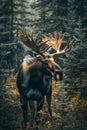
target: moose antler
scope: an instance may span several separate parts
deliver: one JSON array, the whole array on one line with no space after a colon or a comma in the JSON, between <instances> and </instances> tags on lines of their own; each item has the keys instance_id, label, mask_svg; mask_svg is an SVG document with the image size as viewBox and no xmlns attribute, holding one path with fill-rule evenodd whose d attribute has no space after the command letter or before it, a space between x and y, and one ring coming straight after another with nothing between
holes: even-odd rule
<instances>
[{"instance_id":1,"label":"moose antler","mask_svg":"<svg viewBox=\"0 0 87 130\"><path fill-rule=\"evenodd\" d=\"M18 32L18 37L26 46L30 48L37 53L42 54L47 51L50 47L51 46L47 46L44 50L40 51L40 49L45 42L46 42L48 41L42 42L39 44L37 44L37 40L40 34L41 33L37 33L36 37L34 39L33 37L33 33L32 31L32 36L27 34L26 30L27 29L23 28Z\"/></svg>"},{"instance_id":2,"label":"moose antler","mask_svg":"<svg viewBox=\"0 0 87 130\"><path fill-rule=\"evenodd\" d=\"M54 37L52 37L52 35L50 33L49 36L45 36L42 38L42 42L46 42L47 45L50 46L50 44L54 50L57 50L57 39L56 39L56 32L54 32ZM47 41L47 42L46 41Z\"/></svg>"},{"instance_id":3,"label":"moose antler","mask_svg":"<svg viewBox=\"0 0 87 130\"><path fill-rule=\"evenodd\" d=\"M26 29L24 28L22 28L18 33L18 38L27 46L37 53L38 53L42 55L43 55L43 53L47 51L49 48L52 48L57 52L49 55L53 57L56 55L62 54L66 53L70 51L74 41L74 39L69 39L69 40L64 49L62 50L60 50L61 46L62 45L65 34L65 32L63 35L61 31L59 34L59 38L57 38L57 34L58 33L54 32L54 36L51 35L53 34L49 34L49 36L45 36L42 38L42 42L38 44L37 45L37 40L40 34L41 33L37 33L36 37L34 39L33 37L33 33L32 31L32 35L27 35ZM49 45L44 49L42 51L41 47L45 44Z\"/></svg>"},{"instance_id":4,"label":"moose antler","mask_svg":"<svg viewBox=\"0 0 87 130\"><path fill-rule=\"evenodd\" d=\"M74 41L74 39L69 39L69 40L67 44L63 50L60 50L60 48L63 42L63 40L65 35L65 33L63 35L62 32L59 33L59 38L57 39L57 33L56 32L54 32L54 36L53 36L50 34L49 36L46 36L42 38L42 40L43 42L46 42L47 45L50 46L51 44L52 48L56 51L56 53L50 54L52 57L56 55L63 54L69 52L70 51ZM48 41L47 40L48 40ZM47 42L46 41L47 41Z\"/></svg>"}]
</instances>

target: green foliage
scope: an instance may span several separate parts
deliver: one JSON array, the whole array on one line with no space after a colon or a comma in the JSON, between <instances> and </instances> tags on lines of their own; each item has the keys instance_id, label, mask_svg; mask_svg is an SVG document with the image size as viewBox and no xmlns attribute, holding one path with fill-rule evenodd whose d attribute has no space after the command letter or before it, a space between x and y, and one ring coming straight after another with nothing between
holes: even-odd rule
<instances>
[{"instance_id":1,"label":"green foliage","mask_svg":"<svg viewBox=\"0 0 87 130\"><path fill-rule=\"evenodd\" d=\"M78 93L79 91L81 95L84 95L80 98L84 97L85 99L86 88L87 84L86 80L87 74L87 66L86 68L87 62L87 34L86 27L84 23L85 13L85 8L83 13L82 11L82 14L84 14L82 18L80 15L77 19L77 21L75 21L76 19L74 21L74 19L77 15L78 13L79 15L79 11L77 9L76 16L73 17L71 14L71 10L70 12L69 17L71 16L71 18L74 22L74 29L73 27L73 23L69 21L70 27L68 28L72 28L67 31L71 32L73 31L73 32L75 39L76 40L74 45L71 51L71 52L66 54L66 58L64 58L62 59L64 64L64 70L65 76L64 80L65 84L69 87L68 89L72 91L74 94L77 90ZM83 4L78 4L77 8L78 8L82 9L84 8L84 4L82 5ZM71 3L71 8L72 6L72 1ZM82 7L80 8L80 6L83 6L83 8ZM74 0L73 4L74 6L74 2L75 2ZM72 7L72 11L73 13L73 9ZM69 3L70 5L70 0Z\"/></svg>"},{"instance_id":2,"label":"green foliage","mask_svg":"<svg viewBox=\"0 0 87 130\"><path fill-rule=\"evenodd\" d=\"M67 12L67 6L64 5L67 5L67 1L66 0L64 1L57 0L53 1L54 0L50 1L51 0L45 1L40 1L42 0L38 1L37 1L36 5L35 3L32 3L31 7L36 10L37 10L37 15L39 15L39 16L37 20L38 21L33 21L33 23L35 23L37 30L36 28L37 32L39 30L45 34L47 33L51 33L55 31L55 30L59 32L59 31L63 30L61 31L65 31L66 29L67 18L66 20ZM36 12L35 13L36 15Z\"/></svg>"}]
</instances>

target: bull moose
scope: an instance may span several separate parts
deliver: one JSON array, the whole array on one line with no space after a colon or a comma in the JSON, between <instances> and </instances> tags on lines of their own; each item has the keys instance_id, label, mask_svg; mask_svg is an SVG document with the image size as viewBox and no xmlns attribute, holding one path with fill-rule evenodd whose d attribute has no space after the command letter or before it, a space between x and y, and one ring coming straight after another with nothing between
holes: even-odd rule
<instances>
[{"instance_id":1,"label":"bull moose","mask_svg":"<svg viewBox=\"0 0 87 130\"><path fill-rule=\"evenodd\" d=\"M52 92L52 76L56 81L64 79L63 78L63 73L61 68L54 60L54 56L66 53L71 50L72 45L73 43L73 39L69 40L69 41L66 46L63 50L60 50L64 37L65 34L60 33L59 36L59 38L56 37L56 33L55 31L54 36L50 35L43 37L41 43L37 43L37 40L40 34L38 33L36 37L34 39L33 35L28 35L25 28L23 28L19 31L18 36L18 38L28 47L32 49L36 54L36 56L34 57L25 56L25 57L19 70L17 77L17 85L20 95L20 101L22 105L21 105L23 112L23 116L25 128L26 128L27 122L28 102L29 104L29 105L31 113L31 117L30 122L31 126L33 125L34 119L36 119L39 115L43 105L44 101L44 96L46 96L46 98L48 105L48 109L50 116L51 121L52 119L51 100ZM49 48L53 48L56 52L51 54L48 53ZM36 101L37 105L36 105L37 107L35 107L34 101ZM47 46L43 47L45 43L45 45ZM34 109L36 108L36 110Z\"/></svg>"}]
</instances>

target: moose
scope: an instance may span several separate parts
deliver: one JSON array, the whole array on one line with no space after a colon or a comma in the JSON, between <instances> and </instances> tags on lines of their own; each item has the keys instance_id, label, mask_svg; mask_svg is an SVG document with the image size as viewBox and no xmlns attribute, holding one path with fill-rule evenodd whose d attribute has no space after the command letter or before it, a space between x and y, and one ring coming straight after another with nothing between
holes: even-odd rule
<instances>
[{"instance_id":1,"label":"moose","mask_svg":"<svg viewBox=\"0 0 87 130\"><path fill-rule=\"evenodd\" d=\"M37 37L32 36L34 35L32 32L32 35L28 35L26 30L27 29L23 28L18 32L18 37L25 45L33 50L36 54L37 55L33 57L27 56L24 58L18 73L17 76L17 87L19 91L20 95L20 101L22 105L21 105L23 112L23 116L25 128L26 128L27 124L28 108L28 102L29 104L31 115L30 123L32 127L33 125L34 120L38 118L40 114L40 109L41 111L44 102L44 98L45 96L47 101L48 107L48 109L50 116L51 121L52 119L51 101L52 93L52 79L53 77L56 81L64 79L63 78L63 73L61 68L54 60L54 56L64 54L70 51L74 40L72 39L69 40L69 41L63 50L60 50L65 34L60 33L59 36L57 39L56 32L54 32L54 36L51 35L51 34L48 36L44 36L42 39L41 43L38 43L37 41L40 34L39 32L36 36ZM53 49L57 52L49 54L51 53L49 53L49 49ZM36 105L35 107L34 101L36 101ZM42 46L47 45L44 47ZM36 107L36 111L35 109Z\"/></svg>"}]
</instances>

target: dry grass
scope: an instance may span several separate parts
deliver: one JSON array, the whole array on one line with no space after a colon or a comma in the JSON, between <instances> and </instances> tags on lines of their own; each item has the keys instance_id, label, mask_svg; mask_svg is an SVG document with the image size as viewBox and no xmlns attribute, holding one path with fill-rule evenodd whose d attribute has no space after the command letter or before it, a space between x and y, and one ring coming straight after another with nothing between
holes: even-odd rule
<instances>
[{"instance_id":1,"label":"dry grass","mask_svg":"<svg viewBox=\"0 0 87 130\"><path fill-rule=\"evenodd\" d=\"M57 96L60 89L62 89L62 88L58 86L54 80L52 82L52 100L54 105L52 106L53 114L54 112L57 116L58 115L63 118L63 120L58 118L54 118L53 120L53 124L51 124L51 123L48 116L48 110L46 100L45 102L42 111L42 119L40 125L40 129L43 130L61 130L62 124L64 119L64 122L66 122L64 128L62 129L67 130L71 129L71 127L71 126L75 128L75 126L79 125L79 121L81 126L84 122L86 122L86 114L87 104L87 100L79 98L81 97L80 92L76 93L78 94L73 95L73 98L71 95L70 103L69 103L64 107L64 111L68 112L67 113L64 117L62 117L61 112L56 110L56 107L54 107L58 105L54 103L59 103L58 102ZM1 126L4 126L4 129L2 129L0 129L0 130L4 130L5 129L8 130L13 130L13 129L15 125L15 130L22 130L21 126L22 112L20 108L19 99L20 96L17 89L16 84L16 76L10 75L7 79L5 85L6 83L7 88L6 90L6 94L4 98L5 98L4 102L1 108L0 108L2 112L0 119L1 123ZM68 117L71 119L67 121L66 118ZM7 105L12 104L10 107ZM80 130L78 129L72 129L73 130ZM4 120L5 124L3 124L3 122ZM16 104L19 104L17 107ZM61 108L62 106L60 102ZM86 129L81 128L84 130ZM10 126L9 127L9 128L6 127ZM3 118L6 117L5 119ZM62 92L61 90L60 92ZM3 109L4 107L4 111ZM9 117L9 121L8 119ZM57 99L57 102L56 101Z\"/></svg>"}]
</instances>

